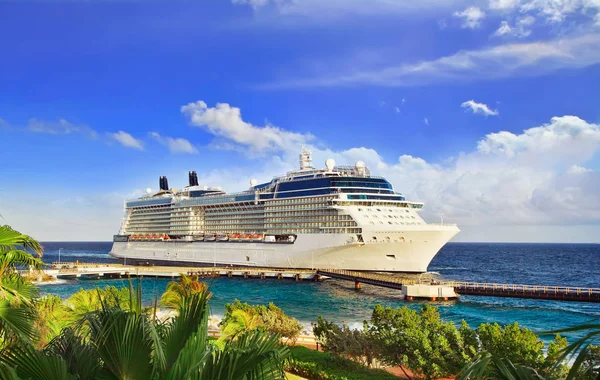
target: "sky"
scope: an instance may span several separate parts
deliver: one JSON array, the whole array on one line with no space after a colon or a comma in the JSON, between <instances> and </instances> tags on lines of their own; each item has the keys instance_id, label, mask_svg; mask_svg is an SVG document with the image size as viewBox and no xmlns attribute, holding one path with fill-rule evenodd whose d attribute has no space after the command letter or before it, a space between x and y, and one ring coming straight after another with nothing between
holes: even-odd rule
<instances>
[{"instance_id":1,"label":"sky","mask_svg":"<svg viewBox=\"0 0 600 380\"><path fill-rule=\"evenodd\" d=\"M315 167L323 167L327 158L348 166L359 160L366 162L373 174L386 177L407 199L426 202L422 214L427 221L457 222L462 231L453 241L542 242L600 242L600 0L499 0L477 1L447 0L169 0L0 0L0 149L4 161L0 168L0 221L43 241L110 241L120 227L124 200L143 194L146 188L157 189L159 176L166 175L172 188L186 186L188 170L196 170L201 184L235 192L247 189L252 178L262 182L296 168L302 143L311 148Z\"/></svg>"}]
</instances>

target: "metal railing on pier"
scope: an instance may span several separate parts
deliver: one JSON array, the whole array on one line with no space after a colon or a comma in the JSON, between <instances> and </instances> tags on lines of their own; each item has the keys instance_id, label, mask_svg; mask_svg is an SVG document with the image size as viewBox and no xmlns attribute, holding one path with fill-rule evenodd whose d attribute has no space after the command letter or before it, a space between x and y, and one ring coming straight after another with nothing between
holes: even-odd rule
<instances>
[{"instance_id":1,"label":"metal railing on pier","mask_svg":"<svg viewBox=\"0 0 600 380\"><path fill-rule=\"evenodd\" d=\"M411 277L402 277L397 275L332 269L319 269L316 274L323 276L351 281L394 289L402 289L402 285L428 284L445 286L454 288L455 292L460 295L481 296L539 299L565 301L591 302L600 303L600 288L590 288L571 286L556 286L536 285L489 283L450 281L423 281L419 278Z\"/></svg>"}]
</instances>

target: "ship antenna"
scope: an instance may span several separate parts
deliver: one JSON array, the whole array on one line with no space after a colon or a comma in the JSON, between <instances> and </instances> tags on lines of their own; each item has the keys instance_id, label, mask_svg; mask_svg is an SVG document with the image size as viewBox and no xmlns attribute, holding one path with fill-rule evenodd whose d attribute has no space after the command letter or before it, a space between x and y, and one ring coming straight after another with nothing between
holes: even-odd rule
<instances>
[{"instance_id":1,"label":"ship antenna","mask_svg":"<svg viewBox=\"0 0 600 380\"><path fill-rule=\"evenodd\" d=\"M312 168L311 164L312 158L312 154L310 150L309 151L303 143L302 145L302 150L300 154L299 155L300 168L301 170L310 169Z\"/></svg>"}]
</instances>

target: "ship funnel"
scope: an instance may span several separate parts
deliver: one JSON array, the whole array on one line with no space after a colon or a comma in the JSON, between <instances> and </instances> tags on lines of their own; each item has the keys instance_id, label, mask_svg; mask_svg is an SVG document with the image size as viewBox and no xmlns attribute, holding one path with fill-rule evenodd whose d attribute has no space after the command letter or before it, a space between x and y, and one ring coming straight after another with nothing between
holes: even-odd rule
<instances>
[{"instance_id":1,"label":"ship funnel","mask_svg":"<svg viewBox=\"0 0 600 380\"><path fill-rule=\"evenodd\" d=\"M189 186L199 186L197 174L195 171L190 171L189 174Z\"/></svg>"},{"instance_id":2,"label":"ship funnel","mask_svg":"<svg viewBox=\"0 0 600 380\"><path fill-rule=\"evenodd\" d=\"M169 188L168 181L166 176L161 176L159 180L160 190L164 190L165 191L169 190Z\"/></svg>"}]
</instances>

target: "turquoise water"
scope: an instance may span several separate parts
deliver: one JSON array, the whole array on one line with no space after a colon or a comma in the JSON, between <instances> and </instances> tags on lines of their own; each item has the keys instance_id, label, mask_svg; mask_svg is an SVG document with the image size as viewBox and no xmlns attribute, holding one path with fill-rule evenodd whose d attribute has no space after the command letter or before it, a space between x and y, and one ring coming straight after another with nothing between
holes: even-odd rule
<instances>
[{"instance_id":1,"label":"turquoise water","mask_svg":"<svg viewBox=\"0 0 600 380\"><path fill-rule=\"evenodd\" d=\"M599 287L600 245L558 244L478 244L452 243L445 246L430 266L430 271L436 271L446 278L474 281ZM360 291L353 290L353 283L335 280L329 280L317 283L308 281L297 283L289 280L259 279L247 280L236 278L219 278L208 280L212 291L211 310L214 315L223 315L225 304L236 299L253 304L267 304L272 301L286 312L306 324L315 321L318 315L337 322L344 322L353 326L361 326L364 319L368 319L374 306L378 304L394 307L409 306L417 309L422 303L402 301L398 291L364 285ZM562 328L586 322L600 317L600 304L546 301L464 296L459 301L435 303L444 319L459 322L464 318L472 327L484 322L511 323L515 321L535 331L543 331ZM112 261L106 254L110 249L111 243L45 243L45 262L57 261L58 248L64 248L61 252L61 261ZM108 286L128 286L128 280L77 280L55 285L42 285L42 293L51 293L67 297L82 288L86 289ZM150 303L155 295L163 293L169 280L144 278L142 282L145 300Z\"/></svg>"}]
</instances>

